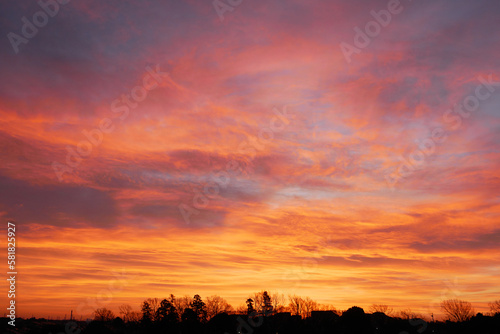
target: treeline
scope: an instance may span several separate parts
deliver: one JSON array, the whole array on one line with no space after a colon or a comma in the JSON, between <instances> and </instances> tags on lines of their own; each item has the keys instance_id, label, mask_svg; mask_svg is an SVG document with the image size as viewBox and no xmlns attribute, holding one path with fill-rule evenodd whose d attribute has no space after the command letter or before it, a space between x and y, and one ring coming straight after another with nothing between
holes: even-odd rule
<instances>
[{"instance_id":1,"label":"treeline","mask_svg":"<svg viewBox=\"0 0 500 334\"><path fill-rule=\"evenodd\" d=\"M245 303L235 309L221 296L213 296L203 299L199 295L177 298L173 295L163 299L151 298L144 300L140 306L140 311L134 311L130 305L120 305L118 318L111 310L104 308L95 310L93 321L59 321L40 319L19 319L19 325L15 330L22 329L23 333L45 334L49 333L60 334L162 334L273 334L277 333L298 334L325 334L362 334L443 333L500 334L500 300L490 303L490 314L475 313L472 303L456 299L444 300L441 304L441 308L448 318L444 323L415 313L410 310L395 311L387 305L378 304L372 305L366 313L362 308L354 306L344 311L337 311L332 306L322 305L306 297L290 296L286 298L282 295L262 291L246 298ZM0 330L4 333L16 333L6 322Z\"/></svg>"},{"instance_id":2,"label":"treeline","mask_svg":"<svg viewBox=\"0 0 500 334\"><path fill-rule=\"evenodd\" d=\"M246 299L245 304L235 308L222 297L215 295L208 297L204 300L197 294L192 297L186 296L177 298L172 294L166 298L147 298L140 306L140 312L136 311L128 304L124 304L119 307L119 318L125 322L139 322L143 323L195 321L205 323L219 314L238 315L262 315L267 316L280 313L290 313L290 315L299 316L303 319L311 317L312 311L331 311L337 315L342 315L345 311L337 310L334 306L327 304L321 304L308 297L290 295L286 298L283 294L261 291L250 296ZM458 322L469 320L476 313L470 302L455 299L443 300L440 308L446 315L448 320ZM404 319L414 319L419 318L433 321L433 315L430 317L414 312L409 308L397 311L385 304L372 304L368 311L372 313L382 313L388 316ZM95 309L94 320L101 321L110 321L116 318L115 314L110 310L105 308ZM500 299L489 303L491 316L500 313Z\"/></svg>"},{"instance_id":3,"label":"treeline","mask_svg":"<svg viewBox=\"0 0 500 334\"><path fill-rule=\"evenodd\" d=\"M241 315L260 314L268 315L286 312L304 318L310 317L312 311L332 311L337 314L342 314L331 305L321 304L308 297L304 297L293 295L286 297L282 294L263 291L254 294L246 299L245 304L235 308L231 305L223 298L216 295L208 297L204 300L197 294L192 297L186 296L178 298L171 294L169 297L161 299L159 298L147 298L140 306L140 312L136 311L128 304L119 305L119 317L125 322L141 322L146 323L150 322L173 321L181 321L184 319L195 319L202 323L208 321L217 315L222 313L229 314L237 314ZM108 321L112 320L116 317L115 313L106 308L95 309L94 316L94 320L103 321Z\"/></svg>"}]
</instances>

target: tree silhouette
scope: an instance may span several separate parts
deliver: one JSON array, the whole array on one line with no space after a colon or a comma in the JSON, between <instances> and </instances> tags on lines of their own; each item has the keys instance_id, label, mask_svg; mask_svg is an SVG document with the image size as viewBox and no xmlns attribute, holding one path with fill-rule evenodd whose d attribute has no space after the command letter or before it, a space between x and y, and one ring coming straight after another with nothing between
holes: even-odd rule
<instances>
[{"instance_id":1,"label":"tree silhouette","mask_svg":"<svg viewBox=\"0 0 500 334\"><path fill-rule=\"evenodd\" d=\"M311 312L314 311L319 310L320 308L319 304L315 301L308 297L303 298L299 296L294 295L289 297L289 301L290 301L288 309L294 315L299 315L303 318L311 317Z\"/></svg>"},{"instance_id":2,"label":"tree silhouette","mask_svg":"<svg viewBox=\"0 0 500 334\"><path fill-rule=\"evenodd\" d=\"M417 318L417 314L413 312L410 308L406 308L408 309L400 310L399 313L400 318L408 320Z\"/></svg>"},{"instance_id":3,"label":"tree silhouette","mask_svg":"<svg viewBox=\"0 0 500 334\"><path fill-rule=\"evenodd\" d=\"M264 291L259 292L255 293L254 292L253 296L249 297L253 299L253 304L255 312L259 313L263 311L262 306L263 308L263 295Z\"/></svg>"},{"instance_id":4,"label":"tree silhouette","mask_svg":"<svg viewBox=\"0 0 500 334\"><path fill-rule=\"evenodd\" d=\"M254 300L250 298L249 297L246 301L247 307L247 314L250 315L255 312L254 305L253 307Z\"/></svg>"},{"instance_id":5,"label":"tree silhouette","mask_svg":"<svg viewBox=\"0 0 500 334\"><path fill-rule=\"evenodd\" d=\"M270 315L273 311L273 307L272 305L270 296L269 296L267 291L264 291L262 295L262 313L266 315Z\"/></svg>"},{"instance_id":6,"label":"tree silhouette","mask_svg":"<svg viewBox=\"0 0 500 334\"><path fill-rule=\"evenodd\" d=\"M154 321L159 320L155 317L157 316L157 311L160 306L160 304L161 300L158 298L148 298L147 301L151 309L151 313L152 317L151 320Z\"/></svg>"},{"instance_id":7,"label":"tree silhouette","mask_svg":"<svg viewBox=\"0 0 500 334\"><path fill-rule=\"evenodd\" d=\"M314 311L318 310L318 303L308 297L302 299L303 306L302 311L303 309L302 316L304 318L309 317L311 316L311 312Z\"/></svg>"},{"instance_id":8,"label":"tree silhouette","mask_svg":"<svg viewBox=\"0 0 500 334\"><path fill-rule=\"evenodd\" d=\"M284 294L274 293L271 295L271 300L274 312L283 312L286 310L286 306L285 304L286 300Z\"/></svg>"},{"instance_id":9,"label":"tree silhouette","mask_svg":"<svg viewBox=\"0 0 500 334\"><path fill-rule=\"evenodd\" d=\"M247 314L247 308L246 304L242 304L235 308L234 310L234 314Z\"/></svg>"},{"instance_id":10,"label":"tree silhouette","mask_svg":"<svg viewBox=\"0 0 500 334\"><path fill-rule=\"evenodd\" d=\"M141 318L142 314L139 312L133 311L132 307L128 304L123 304L119 306L119 311L120 315L124 322L128 323L129 322L137 322L141 320Z\"/></svg>"},{"instance_id":11,"label":"tree silhouette","mask_svg":"<svg viewBox=\"0 0 500 334\"><path fill-rule=\"evenodd\" d=\"M363 309L356 306L354 306L343 312L341 317L341 321L344 327L349 333L356 334L366 333L370 332L369 327L369 322L365 313Z\"/></svg>"},{"instance_id":12,"label":"tree silhouette","mask_svg":"<svg viewBox=\"0 0 500 334\"><path fill-rule=\"evenodd\" d=\"M159 321L163 323L176 323L178 319L177 312L176 308L175 307L172 302L166 299L163 299L160 303L160 305L156 313L157 313L155 318ZM171 295L172 299L173 295Z\"/></svg>"},{"instance_id":13,"label":"tree silhouette","mask_svg":"<svg viewBox=\"0 0 500 334\"><path fill-rule=\"evenodd\" d=\"M183 314L185 309L191 307L192 299L193 301L192 297L188 296L187 296L176 298L172 295L171 294L170 300L175 307L177 311L178 317L181 318L182 314Z\"/></svg>"},{"instance_id":14,"label":"tree silhouette","mask_svg":"<svg viewBox=\"0 0 500 334\"><path fill-rule=\"evenodd\" d=\"M362 307L354 306L343 312L342 317L345 318L363 318L365 317L365 313Z\"/></svg>"},{"instance_id":15,"label":"tree silhouette","mask_svg":"<svg viewBox=\"0 0 500 334\"><path fill-rule=\"evenodd\" d=\"M207 313L205 304L202 300L200 296L201 295L196 294L193 299L191 306L192 310L194 311L197 316L197 317L200 322L206 322L207 318Z\"/></svg>"},{"instance_id":16,"label":"tree silhouette","mask_svg":"<svg viewBox=\"0 0 500 334\"><path fill-rule=\"evenodd\" d=\"M171 305L171 311L175 311L177 321L178 319L179 321L181 315L180 311L177 306L178 305L176 297L172 294L171 293L168 299L168 300ZM175 315L171 315L172 317Z\"/></svg>"},{"instance_id":17,"label":"tree silhouette","mask_svg":"<svg viewBox=\"0 0 500 334\"><path fill-rule=\"evenodd\" d=\"M187 323L193 323L198 322L198 317L195 311L191 308L185 308L183 313L181 316L181 318L182 322Z\"/></svg>"},{"instance_id":18,"label":"tree silhouette","mask_svg":"<svg viewBox=\"0 0 500 334\"><path fill-rule=\"evenodd\" d=\"M450 319L459 322L465 321L470 319L474 314L474 310L471 303L466 301L455 299L451 299L442 301L441 306L442 310L447 314Z\"/></svg>"},{"instance_id":19,"label":"tree silhouette","mask_svg":"<svg viewBox=\"0 0 500 334\"><path fill-rule=\"evenodd\" d=\"M249 313L248 317L227 314L232 308L222 297L214 295L203 301L200 296L176 298L172 295L164 299L148 298L141 305L141 312L134 312L130 305L124 304L119 307L121 318L115 318L113 312L105 308L96 309L94 313L95 321L86 324L82 321L75 323L75 329L81 329L81 334L91 334L128 333L132 334L155 333L252 333L342 333L355 334L380 333L496 333L500 327L500 316L491 314L484 315L479 312L475 317L471 303L455 299L442 301L442 306L451 321L444 322L438 321L427 322L409 309L401 311L402 318L387 316L381 312L390 312L390 308L383 304L373 304L370 309L374 314L366 314L362 308L354 306L343 312L341 316L334 314L335 308L330 305L320 305L308 297L290 296L290 311L299 316L292 316L288 313L276 312L273 303L273 296L267 290L256 294L260 299L260 312L255 312L256 300L247 298L247 305L242 304L239 309L240 313ZM34 331L26 331L26 334L37 333L64 332L65 320L47 322L48 327L44 327L45 321L35 323ZM498 314L500 300L490 303L491 312ZM176 305L190 303L184 308L180 317ZM23 319L29 323L36 319ZM263 318L262 313L270 316ZM211 317L208 322L205 317Z\"/></svg>"},{"instance_id":20,"label":"tree silhouette","mask_svg":"<svg viewBox=\"0 0 500 334\"><path fill-rule=\"evenodd\" d=\"M303 300L301 297L294 295L293 296L289 296L289 308L290 312L294 315L302 315L303 310L304 306L303 304Z\"/></svg>"},{"instance_id":21,"label":"tree silhouette","mask_svg":"<svg viewBox=\"0 0 500 334\"><path fill-rule=\"evenodd\" d=\"M318 310L323 311L333 311L335 314L340 315L341 315L341 312L336 309L333 305L327 304L318 304Z\"/></svg>"},{"instance_id":22,"label":"tree silhouette","mask_svg":"<svg viewBox=\"0 0 500 334\"><path fill-rule=\"evenodd\" d=\"M141 322L144 324L148 324L152 322L153 320L153 312L150 303L146 300L145 300L142 305L141 309L142 315Z\"/></svg>"},{"instance_id":23,"label":"tree silhouette","mask_svg":"<svg viewBox=\"0 0 500 334\"><path fill-rule=\"evenodd\" d=\"M105 308L99 308L94 311L94 320L99 321L110 321L114 319L115 317L114 313L110 310Z\"/></svg>"},{"instance_id":24,"label":"tree silhouette","mask_svg":"<svg viewBox=\"0 0 500 334\"><path fill-rule=\"evenodd\" d=\"M375 313L378 312L386 314L386 315L390 315L393 311L394 310L387 305L383 304L372 304L369 309L371 313Z\"/></svg>"},{"instance_id":25,"label":"tree silhouette","mask_svg":"<svg viewBox=\"0 0 500 334\"><path fill-rule=\"evenodd\" d=\"M219 296L215 295L214 296L208 297L206 302L207 316L208 320L212 319L214 317L218 314L225 313L230 313L233 309L231 305L223 298Z\"/></svg>"},{"instance_id":26,"label":"tree silhouette","mask_svg":"<svg viewBox=\"0 0 500 334\"><path fill-rule=\"evenodd\" d=\"M496 301L489 303L490 311L491 311L493 315L498 314L500 314L500 300L496 300Z\"/></svg>"},{"instance_id":27,"label":"tree silhouette","mask_svg":"<svg viewBox=\"0 0 500 334\"><path fill-rule=\"evenodd\" d=\"M123 304L119 306L119 313L124 322L127 322L131 321L133 311L131 306L128 304Z\"/></svg>"}]
</instances>

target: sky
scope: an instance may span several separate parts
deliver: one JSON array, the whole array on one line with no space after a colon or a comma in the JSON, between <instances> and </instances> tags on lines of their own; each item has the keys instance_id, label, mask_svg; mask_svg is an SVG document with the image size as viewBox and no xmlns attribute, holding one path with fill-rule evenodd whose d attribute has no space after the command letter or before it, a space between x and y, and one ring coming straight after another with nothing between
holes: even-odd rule
<instances>
[{"instance_id":1,"label":"sky","mask_svg":"<svg viewBox=\"0 0 500 334\"><path fill-rule=\"evenodd\" d=\"M488 312L487 304L500 296L500 205L498 172L500 165L500 33L500 2L481 0L262 1L127 1L16 1L1 1L0 92L0 215L3 225L13 220L17 227L17 316L62 317L71 311L84 318L99 306L117 311L119 304L128 303L138 310L141 302L148 297L221 295L237 308L250 294L263 290L305 296L343 310L355 305L367 308L374 303L440 316L439 302L454 297L472 302L477 311Z\"/></svg>"}]
</instances>

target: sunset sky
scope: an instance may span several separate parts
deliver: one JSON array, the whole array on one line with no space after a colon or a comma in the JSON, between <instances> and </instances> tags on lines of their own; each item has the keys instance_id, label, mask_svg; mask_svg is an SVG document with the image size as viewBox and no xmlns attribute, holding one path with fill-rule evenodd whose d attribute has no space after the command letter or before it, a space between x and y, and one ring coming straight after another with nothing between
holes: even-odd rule
<instances>
[{"instance_id":1,"label":"sunset sky","mask_svg":"<svg viewBox=\"0 0 500 334\"><path fill-rule=\"evenodd\" d=\"M76 0L50 7L47 21L36 29L22 28L42 8L34 1L1 1L0 42L0 216L4 227L10 219L17 223L18 316L61 317L73 310L77 317L90 315L96 305L118 311L118 304L129 303L138 311L141 301L148 297L221 295L237 308L250 294L263 290L305 296L341 309L378 303L440 317L439 302L454 297L472 302L477 311L488 312L487 303L500 298L500 150L500 5L499 1L431 0L322 1L316 0L172 1Z\"/></svg>"}]
</instances>

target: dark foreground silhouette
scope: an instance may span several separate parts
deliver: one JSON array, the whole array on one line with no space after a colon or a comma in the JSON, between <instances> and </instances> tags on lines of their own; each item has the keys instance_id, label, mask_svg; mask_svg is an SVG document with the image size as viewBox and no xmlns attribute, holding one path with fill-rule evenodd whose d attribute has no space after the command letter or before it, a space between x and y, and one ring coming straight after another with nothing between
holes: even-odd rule
<instances>
[{"instance_id":1,"label":"dark foreground silhouette","mask_svg":"<svg viewBox=\"0 0 500 334\"><path fill-rule=\"evenodd\" d=\"M182 319L168 318L162 321L138 321L125 323L120 317L107 321L78 321L35 319L17 319L15 328L7 324L8 318L3 318L1 332L5 333L68 334L150 334L161 333L184 334L273 334L277 333L290 334L321 334L325 333L336 334L368 334L439 333L500 334L500 314L493 316L485 316L478 314L467 321L461 322L427 322L421 319L409 319L393 318L379 312L367 315L361 308L353 307L346 311L340 316L331 311L313 311L310 317L303 319L299 316L294 316L287 312L273 314L231 315L224 313L219 314L206 322L199 322L195 314L187 313Z\"/></svg>"}]
</instances>

